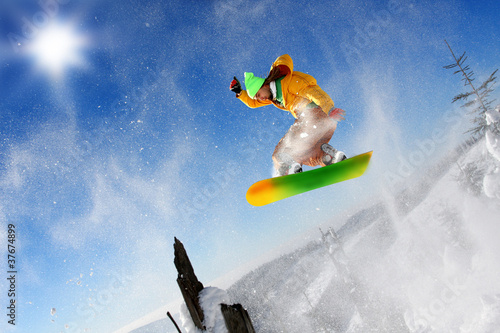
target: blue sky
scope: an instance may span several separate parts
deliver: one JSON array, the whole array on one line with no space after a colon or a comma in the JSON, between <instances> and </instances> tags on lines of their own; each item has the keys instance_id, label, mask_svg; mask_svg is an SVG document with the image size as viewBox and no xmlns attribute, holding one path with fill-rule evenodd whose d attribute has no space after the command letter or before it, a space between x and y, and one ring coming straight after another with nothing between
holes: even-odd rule
<instances>
[{"instance_id":1,"label":"blue sky","mask_svg":"<svg viewBox=\"0 0 500 333\"><path fill-rule=\"evenodd\" d=\"M419 157L430 159L451 147L467 124L459 114L464 111L450 103L453 96L464 90L458 76L441 68L453 61L443 39L447 39L457 54L466 51L479 82L498 68L499 40L499 1L317 1L305 3L278 1L43 1L5 1L0 6L0 222L0 245L5 252L8 222L17 225L18 307L16 332L50 332L91 328L93 332L110 332L180 297L173 265L173 236L184 242L199 277L205 284L321 223L335 223L334 217L388 186L388 179L409 180L400 167L406 163L416 172L426 164ZM257 208L246 204L245 192L253 182L271 176L271 153L292 122L293 116L271 106L253 110L236 100L227 87L234 75L242 79L245 70L265 77L272 62L283 53L291 54L296 70L312 74L337 105L347 111L347 119L340 124L331 143L351 156L374 149L373 165L365 177ZM40 61L41 50L29 52L53 23L59 31L72 31L75 51L72 57L53 64ZM2 307L7 303L5 278L0 285ZM450 132L436 140L435 130ZM4 317L0 325L11 330ZM423 147L432 147L432 152L423 152Z\"/></svg>"}]
</instances>

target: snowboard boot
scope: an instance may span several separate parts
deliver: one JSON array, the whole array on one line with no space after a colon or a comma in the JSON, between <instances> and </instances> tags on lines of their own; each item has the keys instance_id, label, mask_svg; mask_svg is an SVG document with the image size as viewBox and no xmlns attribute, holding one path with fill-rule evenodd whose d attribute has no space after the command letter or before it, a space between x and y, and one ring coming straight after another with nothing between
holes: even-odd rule
<instances>
[{"instance_id":1,"label":"snowboard boot","mask_svg":"<svg viewBox=\"0 0 500 333\"><path fill-rule=\"evenodd\" d=\"M295 162L290 165L286 164L282 164L276 174L275 177L285 176L288 175L302 172L302 165L296 162Z\"/></svg>"},{"instance_id":2,"label":"snowboard boot","mask_svg":"<svg viewBox=\"0 0 500 333\"><path fill-rule=\"evenodd\" d=\"M292 174L299 173L303 171L302 169L302 165L298 164L300 163L294 162L289 168L288 174Z\"/></svg>"},{"instance_id":3,"label":"snowboard boot","mask_svg":"<svg viewBox=\"0 0 500 333\"><path fill-rule=\"evenodd\" d=\"M326 166L332 164L337 163L346 159L346 157L344 153L332 147L331 145L327 144L322 144L321 148L322 150L325 154L323 157L323 162Z\"/></svg>"}]
</instances>

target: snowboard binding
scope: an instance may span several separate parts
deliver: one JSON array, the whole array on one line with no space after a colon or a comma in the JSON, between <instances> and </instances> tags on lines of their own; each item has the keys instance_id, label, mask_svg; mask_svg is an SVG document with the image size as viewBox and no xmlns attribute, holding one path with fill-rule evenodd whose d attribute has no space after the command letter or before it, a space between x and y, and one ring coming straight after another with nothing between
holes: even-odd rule
<instances>
[{"instance_id":1,"label":"snowboard binding","mask_svg":"<svg viewBox=\"0 0 500 333\"><path fill-rule=\"evenodd\" d=\"M327 166L344 160L347 158L344 152L338 150L334 148L330 145L325 143L326 144L322 144L321 148L322 150L325 154L323 157L323 163Z\"/></svg>"},{"instance_id":2,"label":"snowboard binding","mask_svg":"<svg viewBox=\"0 0 500 333\"><path fill-rule=\"evenodd\" d=\"M277 172L277 177L289 175L297 173L301 173L303 171L302 169L302 165L296 162L295 162L291 164L282 164L278 171Z\"/></svg>"}]
</instances>

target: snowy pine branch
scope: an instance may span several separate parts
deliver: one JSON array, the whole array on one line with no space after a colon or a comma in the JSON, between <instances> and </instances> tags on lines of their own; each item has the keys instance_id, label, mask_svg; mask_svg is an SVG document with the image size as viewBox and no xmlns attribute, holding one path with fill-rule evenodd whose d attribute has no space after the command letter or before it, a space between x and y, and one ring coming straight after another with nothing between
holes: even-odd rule
<instances>
[{"instance_id":1,"label":"snowy pine branch","mask_svg":"<svg viewBox=\"0 0 500 333\"><path fill-rule=\"evenodd\" d=\"M486 117L486 112L492 109L491 106L493 101L488 99L490 94L493 90L493 86L496 82L496 74L498 70L495 70L477 89L473 83L475 79L473 70L466 63L467 57L465 51L461 56L457 58L447 41L445 40L446 43L455 61L456 62L443 67L446 69L453 69L458 68L453 74L461 74L462 78L461 81L464 81L464 86L469 86L471 90L457 95L453 98L452 103L459 101L465 101L463 107L468 108L478 104L478 106L469 113L478 115L471 120L474 125L475 126L465 133L472 133L472 135L484 135L487 129L492 126L487 124ZM468 101L468 100L471 95L475 95L475 99Z\"/></svg>"},{"instance_id":2,"label":"snowy pine branch","mask_svg":"<svg viewBox=\"0 0 500 333\"><path fill-rule=\"evenodd\" d=\"M462 93L458 95L457 95L453 98L452 103L453 103L459 100L467 100L469 96L473 94L472 92L468 92L466 93ZM475 101L472 102L475 103Z\"/></svg>"}]
</instances>

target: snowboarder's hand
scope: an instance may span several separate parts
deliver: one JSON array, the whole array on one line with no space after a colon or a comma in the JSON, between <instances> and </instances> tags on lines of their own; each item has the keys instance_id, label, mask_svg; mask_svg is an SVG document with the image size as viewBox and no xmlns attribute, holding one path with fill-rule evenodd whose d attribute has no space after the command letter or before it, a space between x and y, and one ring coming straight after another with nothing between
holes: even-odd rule
<instances>
[{"instance_id":1,"label":"snowboarder's hand","mask_svg":"<svg viewBox=\"0 0 500 333\"><path fill-rule=\"evenodd\" d=\"M240 94L242 89L241 90L241 85L237 78L235 76L234 78L231 82L230 86L230 90L236 93L236 95Z\"/></svg>"},{"instance_id":2,"label":"snowboarder's hand","mask_svg":"<svg viewBox=\"0 0 500 333\"><path fill-rule=\"evenodd\" d=\"M340 121L340 120L344 119L345 112L343 109L337 108L333 108L328 112L328 116L333 120L336 122Z\"/></svg>"}]
</instances>

